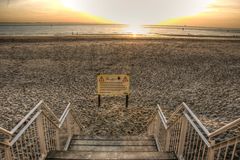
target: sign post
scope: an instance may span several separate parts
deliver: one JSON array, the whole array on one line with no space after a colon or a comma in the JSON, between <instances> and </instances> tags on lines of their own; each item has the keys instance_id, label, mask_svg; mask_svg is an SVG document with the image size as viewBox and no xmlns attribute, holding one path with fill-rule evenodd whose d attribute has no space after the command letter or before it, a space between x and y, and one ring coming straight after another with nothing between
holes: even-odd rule
<instances>
[{"instance_id":1,"label":"sign post","mask_svg":"<svg viewBox=\"0 0 240 160\"><path fill-rule=\"evenodd\" d=\"M98 95L98 107L100 107L101 103L101 95Z\"/></svg>"},{"instance_id":2,"label":"sign post","mask_svg":"<svg viewBox=\"0 0 240 160\"><path fill-rule=\"evenodd\" d=\"M128 103L129 95L126 95L126 108L128 108Z\"/></svg>"},{"instance_id":3,"label":"sign post","mask_svg":"<svg viewBox=\"0 0 240 160\"><path fill-rule=\"evenodd\" d=\"M98 101L98 105L100 108L101 102L101 96L126 96L126 109L128 106L128 102L130 90L130 79L128 75L124 74L101 74L97 76L97 85Z\"/></svg>"}]
</instances>

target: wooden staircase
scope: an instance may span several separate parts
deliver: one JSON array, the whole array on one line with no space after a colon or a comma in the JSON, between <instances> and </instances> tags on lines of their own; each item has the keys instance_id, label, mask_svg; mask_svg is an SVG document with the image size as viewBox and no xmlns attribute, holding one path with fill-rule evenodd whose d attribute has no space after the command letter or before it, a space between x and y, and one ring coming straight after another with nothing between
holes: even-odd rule
<instances>
[{"instance_id":1,"label":"wooden staircase","mask_svg":"<svg viewBox=\"0 0 240 160\"><path fill-rule=\"evenodd\" d=\"M211 133L207 129L185 103L182 103L167 120L159 104L157 113L152 121L149 125L147 131L148 136L142 137L85 137L75 136L81 132L82 125L72 107L69 103L59 119L57 117L45 103L41 100L11 131L0 127L0 160L35 160L50 159L56 160L97 159L126 159L130 160L155 159L177 159L176 156L180 159L213 160L217 158L224 160L240 160L240 138L239 134L240 118L235 120ZM158 150L165 151L173 151L171 152L161 152ZM219 140L223 136L227 138Z\"/></svg>"},{"instance_id":2,"label":"wooden staircase","mask_svg":"<svg viewBox=\"0 0 240 160\"><path fill-rule=\"evenodd\" d=\"M149 159L150 160L172 160L176 159L175 155L172 153L159 152L157 148L155 140L152 136L138 137L119 137L115 138L103 137L83 137L75 135L72 139L67 151L51 151L48 155L46 159L49 160L79 160L86 159L84 160L93 159L108 159L137 160Z\"/></svg>"}]
</instances>

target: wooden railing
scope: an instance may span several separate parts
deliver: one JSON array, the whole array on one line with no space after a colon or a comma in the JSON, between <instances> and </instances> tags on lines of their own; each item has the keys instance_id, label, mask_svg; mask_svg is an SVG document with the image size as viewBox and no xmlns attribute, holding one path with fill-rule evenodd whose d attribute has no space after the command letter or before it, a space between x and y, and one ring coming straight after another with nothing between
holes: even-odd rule
<instances>
[{"instance_id":1,"label":"wooden railing","mask_svg":"<svg viewBox=\"0 0 240 160\"><path fill-rule=\"evenodd\" d=\"M78 134L80 130L80 125L69 103L59 120L52 111L46 105L43 101L41 101L10 131L6 130L7 129L0 128L0 160L31 160L44 159L49 151L54 150L65 150L67 149L73 134Z\"/></svg>"},{"instance_id":2,"label":"wooden railing","mask_svg":"<svg viewBox=\"0 0 240 160\"><path fill-rule=\"evenodd\" d=\"M158 105L157 114L148 129L148 133L154 136L159 151L174 152L179 159L190 160L194 159L215 160L223 159L224 160L240 160L240 118L211 133L207 129L185 103L182 103L171 116L167 120L160 106ZM49 151L54 150L67 150L73 134L78 134L80 131L80 124L73 111L69 103L59 120L55 115L46 105L42 100L10 131L0 128L0 160L21 160L44 159Z\"/></svg>"},{"instance_id":3,"label":"wooden railing","mask_svg":"<svg viewBox=\"0 0 240 160\"><path fill-rule=\"evenodd\" d=\"M160 106L158 105L157 115L155 117L148 129L148 134L153 135L155 138L159 151L174 152L180 160L216 160L240 160L240 118L215 131L210 134L206 128L196 116L189 108L185 103L182 103L169 118L168 121L166 118Z\"/></svg>"}]
</instances>

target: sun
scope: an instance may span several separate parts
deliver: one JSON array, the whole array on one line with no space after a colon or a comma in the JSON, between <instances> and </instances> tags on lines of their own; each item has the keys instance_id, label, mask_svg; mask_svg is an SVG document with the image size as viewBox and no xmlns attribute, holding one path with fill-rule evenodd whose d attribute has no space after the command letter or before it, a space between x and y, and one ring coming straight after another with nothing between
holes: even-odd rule
<instances>
[{"instance_id":1,"label":"sun","mask_svg":"<svg viewBox=\"0 0 240 160\"><path fill-rule=\"evenodd\" d=\"M76 3L74 1L68 0L60 0L60 1L63 5L65 7L75 10L79 10L79 6L73 5Z\"/></svg>"}]
</instances>

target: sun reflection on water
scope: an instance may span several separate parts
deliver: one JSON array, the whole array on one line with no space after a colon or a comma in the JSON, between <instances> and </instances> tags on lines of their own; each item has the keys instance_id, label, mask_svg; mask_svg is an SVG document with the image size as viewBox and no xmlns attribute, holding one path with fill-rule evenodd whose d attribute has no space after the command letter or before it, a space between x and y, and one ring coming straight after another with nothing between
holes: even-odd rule
<instances>
[{"instance_id":1,"label":"sun reflection on water","mask_svg":"<svg viewBox=\"0 0 240 160\"><path fill-rule=\"evenodd\" d=\"M127 27L123 29L124 33L133 35L134 36L141 35L145 35L149 33L149 30L142 25L128 25Z\"/></svg>"}]
</instances>

